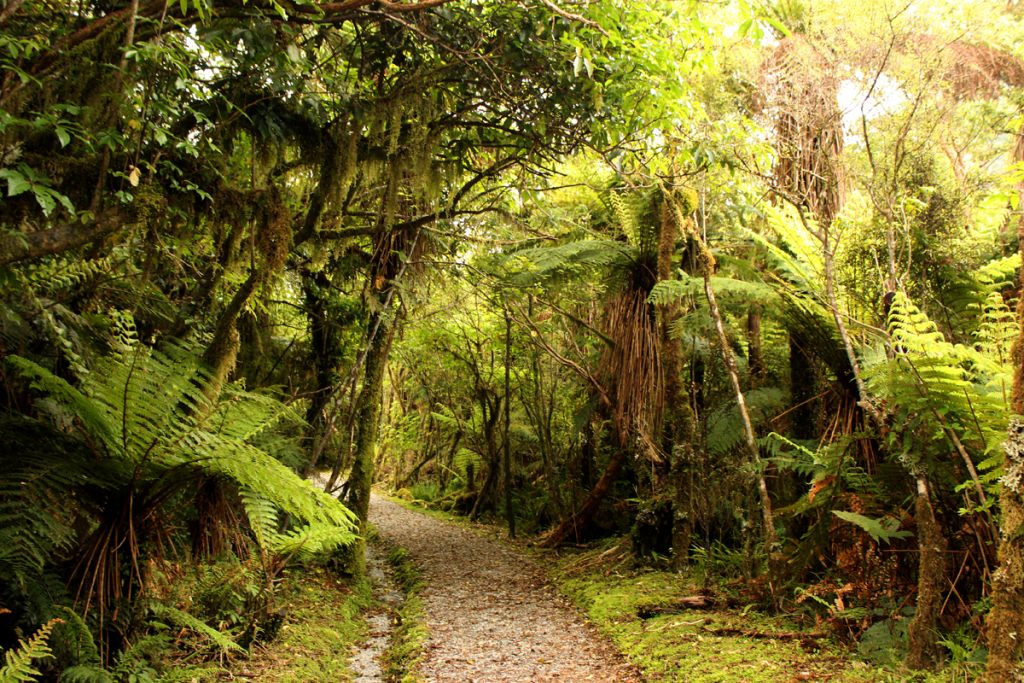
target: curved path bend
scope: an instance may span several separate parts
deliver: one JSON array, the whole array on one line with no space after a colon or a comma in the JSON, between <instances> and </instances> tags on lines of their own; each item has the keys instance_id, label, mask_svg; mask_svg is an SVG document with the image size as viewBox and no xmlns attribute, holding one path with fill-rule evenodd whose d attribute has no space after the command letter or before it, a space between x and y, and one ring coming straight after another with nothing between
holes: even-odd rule
<instances>
[{"instance_id":1,"label":"curved path bend","mask_svg":"<svg viewBox=\"0 0 1024 683\"><path fill-rule=\"evenodd\" d=\"M544 573L532 560L501 544L460 527L412 511L376 496L371 499L370 519L384 539L405 548L421 570L424 587L421 594L429 635L419 672L428 682L445 683L569 682L636 683L641 680L634 669L626 665L608 641L595 631L544 577Z\"/></svg>"}]
</instances>

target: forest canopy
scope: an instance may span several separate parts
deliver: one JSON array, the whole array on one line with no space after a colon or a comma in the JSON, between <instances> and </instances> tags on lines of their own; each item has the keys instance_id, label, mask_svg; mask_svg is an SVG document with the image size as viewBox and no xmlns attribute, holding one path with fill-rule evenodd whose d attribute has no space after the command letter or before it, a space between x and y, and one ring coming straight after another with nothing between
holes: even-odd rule
<instances>
[{"instance_id":1,"label":"forest canopy","mask_svg":"<svg viewBox=\"0 0 1024 683\"><path fill-rule=\"evenodd\" d=\"M0 373L6 410L0 424L0 638L11 676L68 672L63 680L118 680L145 658L138 644L174 623L223 653L274 636L276 579L289 564L328 561L345 574L361 573L371 486L470 517L494 519L551 547L628 534L636 561L685 569L699 563L744 585L747 600L767 610L804 609L852 645L889 633L910 669L933 669L949 656L951 633L970 643L974 674L1005 682L1020 676L1024 627L1024 367L1020 279L1024 161L1024 9L1014 1L847 3L830 0L713 3L661 0L7 0L0 4ZM227 627L220 605L187 604L170 587L189 570L198 583L222 570L248 586Z\"/></svg>"}]
</instances>

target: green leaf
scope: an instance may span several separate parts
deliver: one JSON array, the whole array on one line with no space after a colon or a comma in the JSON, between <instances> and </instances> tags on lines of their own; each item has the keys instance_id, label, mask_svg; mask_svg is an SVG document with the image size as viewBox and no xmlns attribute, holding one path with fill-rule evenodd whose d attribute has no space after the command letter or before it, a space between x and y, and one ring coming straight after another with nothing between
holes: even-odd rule
<instances>
[{"instance_id":1,"label":"green leaf","mask_svg":"<svg viewBox=\"0 0 1024 683\"><path fill-rule=\"evenodd\" d=\"M2 169L0 172L0 178L6 179L8 183L8 189L7 196L10 197L16 196L30 189L32 185L29 179L14 169Z\"/></svg>"},{"instance_id":2,"label":"green leaf","mask_svg":"<svg viewBox=\"0 0 1024 683\"><path fill-rule=\"evenodd\" d=\"M885 517L874 519L852 512L847 511L833 510L833 514L843 520L856 525L869 534L878 543L888 543L895 538L905 538L911 536L911 532L898 530L900 522L893 517Z\"/></svg>"}]
</instances>

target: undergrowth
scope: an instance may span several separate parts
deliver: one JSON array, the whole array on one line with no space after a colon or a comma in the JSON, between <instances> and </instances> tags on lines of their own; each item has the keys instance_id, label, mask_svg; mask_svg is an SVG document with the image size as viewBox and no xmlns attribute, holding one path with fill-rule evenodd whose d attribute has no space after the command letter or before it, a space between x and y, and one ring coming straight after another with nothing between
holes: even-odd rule
<instances>
[{"instance_id":1,"label":"undergrowth","mask_svg":"<svg viewBox=\"0 0 1024 683\"><path fill-rule=\"evenodd\" d=\"M275 641L255 648L252 658L246 662L240 662L232 673L246 673L261 681L273 683L334 683L351 679L347 664L351 646L365 636L365 625L360 615L372 602L372 589L366 579L351 585L328 570L320 568L297 568L287 571L281 588L279 604L284 605L284 622Z\"/></svg>"},{"instance_id":2,"label":"undergrowth","mask_svg":"<svg viewBox=\"0 0 1024 683\"><path fill-rule=\"evenodd\" d=\"M881 666L858 658L855 652L833 640L830 633L819 630L809 619L765 614L732 598L722 588L710 588L697 572L686 574L635 566L627 539L619 539L591 549L563 553L554 564L550 575L560 587L643 673L646 680L654 682L721 683L770 683L806 680L811 681L895 683L899 681L942 683L974 680L972 665L953 652L951 663L940 673L909 672L896 666ZM697 595L717 602L713 609L689 609L681 607L680 599Z\"/></svg>"}]
</instances>

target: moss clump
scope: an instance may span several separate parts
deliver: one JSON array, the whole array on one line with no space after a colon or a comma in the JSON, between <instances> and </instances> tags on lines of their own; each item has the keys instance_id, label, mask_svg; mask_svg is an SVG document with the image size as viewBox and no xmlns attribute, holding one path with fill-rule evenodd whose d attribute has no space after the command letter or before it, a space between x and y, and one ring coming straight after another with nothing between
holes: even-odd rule
<instances>
[{"instance_id":1,"label":"moss clump","mask_svg":"<svg viewBox=\"0 0 1024 683\"><path fill-rule=\"evenodd\" d=\"M392 642L383 657L384 670L388 680L404 683L418 683L422 680L417 671L417 667L423 656L423 647L429 634L424 622L424 612L422 603L418 595L422 588L422 583L419 570L403 548L396 548L391 551L388 559L394 570L394 576L406 597L397 615L397 625L392 637Z\"/></svg>"}]
</instances>

